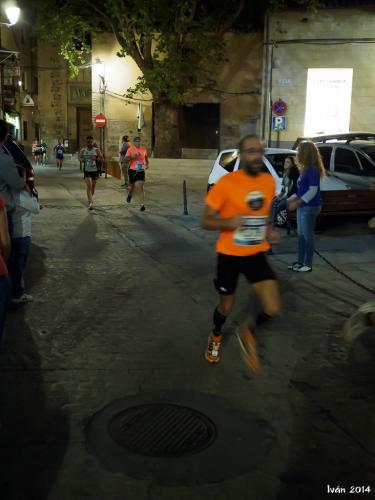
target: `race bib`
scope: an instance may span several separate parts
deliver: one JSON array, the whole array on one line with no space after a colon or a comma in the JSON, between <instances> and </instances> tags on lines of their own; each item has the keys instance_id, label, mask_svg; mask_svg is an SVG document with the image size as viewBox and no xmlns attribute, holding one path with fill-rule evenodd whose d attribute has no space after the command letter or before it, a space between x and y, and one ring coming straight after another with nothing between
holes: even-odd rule
<instances>
[{"instance_id":1,"label":"race bib","mask_svg":"<svg viewBox=\"0 0 375 500\"><path fill-rule=\"evenodd\" d=\"M144 168L144 164L141 162L136 162L135 166L135 170L140 171L138 170L143 170Z\"/></svg>"},{"instance_id":2,"label":"race bib","mask_svg":"<svg viewBox=\"0 0 375 500\"><path fill-rule=\"evenodd\" d=\"M261 244L265 239L266 235L267 221L267 217L247 216L242 218L243 221L240 227L235 231L233 236L235 245L245 246L249 246Z\"/></svg>"}]
</instances>

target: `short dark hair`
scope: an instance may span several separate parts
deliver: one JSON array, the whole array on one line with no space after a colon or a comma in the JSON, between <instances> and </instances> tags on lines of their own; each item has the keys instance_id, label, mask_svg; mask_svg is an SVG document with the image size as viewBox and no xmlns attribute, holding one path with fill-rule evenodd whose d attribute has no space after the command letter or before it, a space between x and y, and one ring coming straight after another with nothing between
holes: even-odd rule
<instances>
[{"instance_id":1,"label":"short dark hair","mask_svg":"<svg viewBox=\"0 0 375 500\"><path fill-rule=\"evenodd\" d=\"M241 138L241 139L238 144L238 149L240 152L243 148L244 144L247 140L255 139L259 139L260 140L258 136L255 134L248 134Z\"/></svg>"},{"instance_id":2,"label":"short dark hair","mask_svg":"<svg viewBox=\"0 0 375 500\"><path fill-rule=\"evenodd\" d=\"M9 133L9 128L7 122L4 120L0 120L0 140L1 142L4 141Z\"/></svg>"},{"instance_id":3,"label":"short dark hair","mask_svg":"<svg viewBox=\"0 0 375 500\"><path fill-rule=\"evenodd\" d=\"M93 137L94 136L90 135L86 137L86 140L93 139Z\"/></svg>"},{"instance_id":4,"label":"short dark hair","mask_svg":"<svg viewBox=\"0 0 375 500\"><path fill-rule=\"evenodd\" d=\"M129 138L128 135L124 135L122 138L122 141L128 141Z\"/></svg>"}]
</instances>

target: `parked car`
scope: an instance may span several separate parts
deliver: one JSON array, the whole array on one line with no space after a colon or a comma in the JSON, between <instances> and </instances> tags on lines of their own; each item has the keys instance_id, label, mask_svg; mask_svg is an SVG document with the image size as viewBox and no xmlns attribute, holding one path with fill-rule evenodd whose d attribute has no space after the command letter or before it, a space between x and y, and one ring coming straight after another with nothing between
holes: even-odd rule
<instances>
[{"instance_id":1,"label":"parked car","mask_svg":"<svg viewBox=\"0 0 375 500\"><path fill-rule=\"evenodd\" d=\"M17 166L25 167L26 173L26 181L30 189L31 194L36 197L38 197L38 192L35 186L35 180L34 171L32 166L30 162L24 153L13 138L9 135L5 143L2 147L5 153L10 155L13 159Z\"/></svg>"},{"instance_id":2,"label":"parked car","mask_svg":"<svg viewBox=\"0 0 375 500\"><path fill-rule=\"evenodd\" d=\"M322 215L361 214L375 214L375 191L359 189L352 189L350 185L339 179L334 176L328 171L325 179L321 182L321 186L323 201ZM272 148L267 148L263 157L264 167L264 171L272 175L276 181L276 192L280 194L282 179L284 162L286 157L297 155L295 150ZM211 172L208 179L208 190L222 177L228 173L238 170L239 166L239 153L237 149L233 148L221 151L215 161Z\"/></svg>"},{"instance_id":3,"label":"parked car","mask_svg":"<svg viewBox=\"0 0 375 500\"><path fill-rule=\"evenodd\" d=\"M326 170L336 177L341 179L355 189L368 189L375 180L375 134L363 132L352 132L345 134L337 134L308 138L316 144L320 151ZM293 148L296 148L300 142L307 138L298 138Z\"/></svg>"}]
</instances>

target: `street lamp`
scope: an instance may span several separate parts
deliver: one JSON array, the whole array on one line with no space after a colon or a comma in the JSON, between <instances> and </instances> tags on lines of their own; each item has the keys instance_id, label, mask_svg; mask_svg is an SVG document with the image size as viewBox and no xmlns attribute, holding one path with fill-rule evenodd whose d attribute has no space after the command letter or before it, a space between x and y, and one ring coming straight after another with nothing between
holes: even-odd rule
<instances>
[{"instance_id":1,"label":"street lamp","mask_svg":"<svg viewBox=\"0 0 375 500\"><path fill-rule=\"evenodd\" d=\"M1 22L0 25L10 27L14 25L18 22L20 16L20 12L21 12L19 7L13 4L14 5L9 5L5 7L5 12L6 16L8 19L9 23L7 23Z\"/></svg>"}]
</instances>

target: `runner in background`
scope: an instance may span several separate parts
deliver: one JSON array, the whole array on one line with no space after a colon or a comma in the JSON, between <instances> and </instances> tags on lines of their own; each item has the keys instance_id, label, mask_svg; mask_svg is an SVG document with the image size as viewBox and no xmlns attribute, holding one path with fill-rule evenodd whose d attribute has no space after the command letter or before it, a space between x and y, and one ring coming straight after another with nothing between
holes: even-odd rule
<instances>
[{"instance_id":1,"label":"runner in background","mask_svg":"<svg viewBox=\"0 0 375 500\"><path fill-rule=\"evenodd\" d=\"M46 165L46 155L48 147L44 140L42 138L40 146L41 159L41 163L44 165Z\"/></svg>"},{"instance_id":2,"label":"runner in background","mask_svg":"<svg viewBox=\"0 0 375 500\"><path fill-rule=\"evenodd\" d=\"M133 139L134 146L130 146L127 151L125 158L130 162L129 169L129 192L126 201L131 204L132 197L135 189L139 189L141 197L141 203L140 210L145 212L145 194L144 190L145 178L145 170L149 168L148 154L147 149L141 146L141 138L138 136Z\"/></svg>"},{"instance_id":3,"label":"runner in background","mask_svg":"<svg viewBox=\"0 0 375 500\"><path fill-rule=\"evenodd\" d=\"M82 149L80 152L80 160L83 164L84 179L85 179L87 191L88 206L89 210L93 210L93 198L95 193L96 183L99 176L99 172L97 164L98 161L102 161L102 157L100 152L98 148L94 146L94 140L92 136L87 136L87 147Z\"/></svg>"},{"instance_id":4,"label":"runner in background","mask_svg":"<svg viewBox=\"0 0 375 500\"><path fill-rule=\"evenodd\" d=\"M63 145L61 140L58 140L58 143L54 148L55 153L56 157L56 162L57 168L61 171L63 165L64 159L64 155L65 149Z\"/></svg>"},{"instance_id":5,"label":"runner in background","mask_svg":"<svg viewBox=\"0 0 375 500\"><path fill-rule=\"evenodd\" d=\"M260 366L256 348L256 337L257 329L268 320L280 313L279 292L275 274L268 262L266 255L271 245L278 242L278 232L273 228L270 216L271 205L276 193L276 182L270 174L262 172L263 166L264 145L255 135L247 135L239 142L240 169L221 178L215 186L210 190L205 199L206 205L202 221L202 227L207 230L219 230L220 234L216 247L218 255L217 262L217 274L214 282L219 295L219 302L213 314L213 327L209 337L205 357L211 363L217 363L220 359L220 352L222 336L222 328L235 303L235 294L239 275L243 274L254 289L260 301L262 310L250 324L245 326L237 335L246 362L253 371L257 371Z\"/></svg>"},{"instance_id":6,"label":"runner in background","mask_svg":"<svg viewBox=\"0 0 375 500\"><path fill-rule=\"evenodd\" d=\"M121 187L125 187L128 186L129 179L128 170L129 167L128 162L126 159L126 155L128 148L129 150L130 144L129 139L127 135L126 135L122 137L122 143L121 148L119 152L120 158L119 156L119 161L121 170L123 177L124 182Z\"/></svg>"},{"instance_id":7,"label":"runner in background","mask_svg":"<svg viewBox=\"0 0 375 500\"><path fill-rule=\"evenodd\" d=\"M35 164L37 165L39 164L40 150L40 145L38 140L36 138L33 142L32 147L32 153L34 157Z\"/></svg>"}]
</instances>

